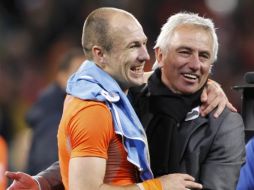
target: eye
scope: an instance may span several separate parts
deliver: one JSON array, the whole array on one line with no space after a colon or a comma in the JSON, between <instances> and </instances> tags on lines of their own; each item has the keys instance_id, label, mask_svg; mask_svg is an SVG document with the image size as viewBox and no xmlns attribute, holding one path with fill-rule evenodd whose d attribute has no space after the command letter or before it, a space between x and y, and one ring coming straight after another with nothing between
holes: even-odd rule
<instances>
[{"instance_id":1,"label":"eye","mask_svg":"<svg viewBox=\"0 0 254 190\"><path fill-rule=\"evenodd\" d=\"M180 51L181 54L189 54L189 51Z\"/></svg>"},{"instance_id":2,"label":"eye","mask_svg":"<svg viewBox=\"0 0 254 190\"><path fill-rule=\"evenodd\" d=\"M182 50L178 52L181 56L187 57L187 56L191 55L191 51L186 50Z\"/></svg>"},{"instance_id":3,"label":"eye","mask_svg":"<svg viewBox=\"0 0 254 190\"><path fill-rule=\"evenodd\" d=\"M136 48L141 46L142 45L138 42L135 42L131 44L130 47L131 48Z\"/></svg>"},{"instance_id":4,"label":"eye","mask_svg":"<svg viewBox=\"0 0 254 190\"><path fill-rule=\"evenodd\" d=\"M211 56L210 55L209 53L205 52L201 53L200 53L199 57L200 57L202 61L204 61L209 60Z\"/></svg>"}]
</instances>

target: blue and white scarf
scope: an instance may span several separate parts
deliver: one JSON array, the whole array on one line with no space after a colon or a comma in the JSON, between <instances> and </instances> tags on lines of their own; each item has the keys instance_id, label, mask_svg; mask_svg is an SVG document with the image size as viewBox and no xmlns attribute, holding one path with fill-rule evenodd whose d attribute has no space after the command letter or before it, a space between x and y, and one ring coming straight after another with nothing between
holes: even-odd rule
<instances>
[{"instance_id":1,"label":"blue and white scarf","mask_svg":"<svg viewBox=\"0 0 254 190\"><path fill-rule=\"evenodd\" d=\"M93 100L103 102L107 105L111 112L113 116L114 126L115 133L121 135L123 140L124 147L127 152L127 160L139 168L141 180L145 180L153 178L153 175L150 168L150 162L147 141L144 129L138 118L127 97L125 93L121 89L117 83L112 77L97 66L91 61L85 61L81 66L77 72L72 75L69 79L67 83L67 93L78 98L86 100Z\"/></svg>"}]
</instances>

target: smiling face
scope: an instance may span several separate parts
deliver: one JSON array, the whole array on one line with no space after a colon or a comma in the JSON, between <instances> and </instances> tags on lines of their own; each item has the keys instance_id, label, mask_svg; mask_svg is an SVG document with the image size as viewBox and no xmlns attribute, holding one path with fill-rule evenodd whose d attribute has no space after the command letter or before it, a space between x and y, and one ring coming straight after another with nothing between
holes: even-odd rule
<instances>
[{"instance_id":1,"label":"smiling face","mask_svg":"<svg viewBox=\"0 0 254 190\"><path fill-rule=\"evenodd\" d=\"M164 52L160 48L156 48L155 51L157 60L161 68L162 74L162 82L169 88L176 93L183 94L190 94L194 93L200 89L205 83L209 75L210 68L212 64L212 54L213 42L212 37L210 32L204 28L200 26L194 25L181 25L176 27L170 39L169 45L169 49Z\"/></svg>"},{"instance_id":2,"label":"smiling face","mask_svg":"<svg viewBox=\"0 0 254 190\"><path fill-rule=\"evenodd\" d=\"M144 80L144 66L147 60L151 59L148 54L146 46L147 38L143 31L142 27L135 18L129 15L122 14L113 17L110 22L111 28L110 35L113 40L111 52L104 53L104 70L112 76L118 83L123 90L126 90L130 87L139 85L143 84Z\"/></svg>"}]
</instances>

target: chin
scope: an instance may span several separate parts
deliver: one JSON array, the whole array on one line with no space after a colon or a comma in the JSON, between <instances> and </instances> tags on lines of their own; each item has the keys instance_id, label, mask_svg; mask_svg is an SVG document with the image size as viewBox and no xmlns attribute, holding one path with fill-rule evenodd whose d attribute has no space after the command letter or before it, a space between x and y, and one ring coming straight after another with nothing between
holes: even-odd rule
<instances>
[{"instance_id":1,"label":"chin","mask_svg":"<svg viewBox=\"0 0 254 190\"><path fill-rule=\"evenodd\" d=\"M187 90L185 94L193 94L197 92L199 90L188 90L188 92Z\"/></svg>"},{"instance_id":2,"label":"chin","mask_svg":"<svg viewBox=\"0 0 254 190\"><path fill-rule=\"evenodd\" d=\"M179 94L184 94L189 95L187 94L192 94L198 91L197 89L192 89L182 88L184 89L179 89L178 93L179 92L181 93Z\"/></svg>"},{"instance_id":3,"label":"chin","mask_svg":"<svg viewBox=\"0 0 254 190\"><path fill-rule=\"evenodd\" d=\"M140 78L129 78L129 81L130 83L135 85L136 86L142 85L144 82L144 78L142 77L138 77Z\"/></svg>"}]
</instances>

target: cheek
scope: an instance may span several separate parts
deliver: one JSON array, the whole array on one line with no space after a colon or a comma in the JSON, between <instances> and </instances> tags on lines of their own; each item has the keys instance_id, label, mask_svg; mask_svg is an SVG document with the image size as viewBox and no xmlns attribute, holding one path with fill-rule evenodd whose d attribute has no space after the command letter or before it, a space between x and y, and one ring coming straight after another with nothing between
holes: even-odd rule
<instances>
[{"instance_id":1,"label":"cheek","mask_svg":"<svg viewBox=\"0 0 254 190\"><path fill-rule=\"evenodd\" d=\"M209 75L210 73L210 69L211 71L212 66L213 65L209 64L204 66L200 69L202 69L202 73L205 75Z\"/></svg>"},{"instance_id":2,"label":"cheek","mask_svg":"<svg viewBox=\"0 0 254 190\"><path fill-rule=\"evenodd\" d=\"M202 81L206 81L210 73L210 68L212 67L208 66L205 66L207 67L203 67L202 70Z\"/></svg>"},{"instance_id":3,"label":"cheek","mask_svg":"<svg viewBox=\"0 0 254 190\"><path fill-rule=\"evenodd\" d=\"M173 63L169 64L168 69L167 67L169 77L173 78L177 78L179 77L182 70L184 70L185 66L184 64L179 64L179 62L171 62Z\"/></svg>"}]
</instances>

